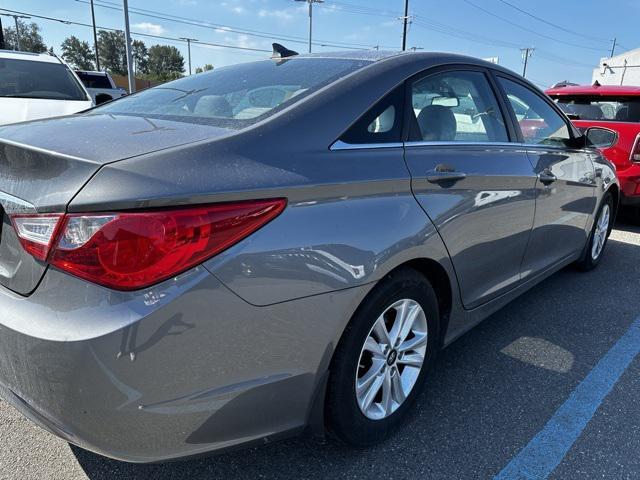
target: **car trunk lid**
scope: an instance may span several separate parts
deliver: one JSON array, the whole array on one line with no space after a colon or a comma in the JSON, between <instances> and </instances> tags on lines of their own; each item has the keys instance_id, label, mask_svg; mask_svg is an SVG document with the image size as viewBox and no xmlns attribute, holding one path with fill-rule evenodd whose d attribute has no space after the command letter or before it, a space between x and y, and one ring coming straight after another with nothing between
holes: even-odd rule
<instances>
[{"instance_id":1,"label":"car trunk lid","mask_svg":"<svg viewBox=\"0 0 640 480\"><path fill-rule=\"evenodd\" d=\"M84 115L48 121L39 121L0 127L0 213L2 220L0 227L0 284L20 294L27 295L35 289L47 268L46 263L37 261L22 248L10 218L11 213L41 214L46 213L64 213L69 202L103 165L147 153L201 140L219 138L230 135L233 131L207 126L138 117L103 115Z\"/></svg>"}]
</instances>

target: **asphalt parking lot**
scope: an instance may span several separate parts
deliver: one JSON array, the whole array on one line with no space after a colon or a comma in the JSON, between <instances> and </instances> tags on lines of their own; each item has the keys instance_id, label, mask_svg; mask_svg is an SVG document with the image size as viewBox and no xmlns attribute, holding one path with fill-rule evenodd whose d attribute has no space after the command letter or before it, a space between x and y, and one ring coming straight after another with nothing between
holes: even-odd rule
<instances>
[{"instance_id":1,"label":"asphalt parking lot","mask_svg":"<svg viewBox=\"0 0 640 480\"><path fill-rule=\"evenodd\" d=\"M640 390L640 358L626 351L628 365L621 366L616 347L640 317L640 225L623 219L614 230L603 262L595 272L583 273L568 268L548 279L457 341L440 355L437 368L406 427L387 443L371 450L354 450L304 439L295 439L259 448L189 461L160 465L132 465L110 460L71 446L34 426L5 403L0 402L0 479L41 478L69 479L158 478L223 479L268 478L402 478L445 479L492 478L503 471L503 478L540 478L534 474L515 476L505 466L520 462L543 466L556 458L559 463L548 478L561 479L585 478L640 479L640 411L636 395ZM595 413L583 418L585 427L575 430L575 442L562 438L567 449L535 448L536 434L549 431L548 421L569 412L584 416L584 394L588 397ZM602 377L618 369L611 391L602 386ZM592 397L594 388L602 393L602 403Z\"/></svg>"}]
</instances>

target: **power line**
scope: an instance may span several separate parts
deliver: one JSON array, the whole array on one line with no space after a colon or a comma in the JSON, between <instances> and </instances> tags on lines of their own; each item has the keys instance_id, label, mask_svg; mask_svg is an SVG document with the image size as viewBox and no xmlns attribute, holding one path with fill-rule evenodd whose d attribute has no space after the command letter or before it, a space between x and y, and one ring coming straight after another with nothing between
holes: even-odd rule
<instances>
[{"instance_id":1,"label":"power line","mask_svg":"<svg viewBox=\"0 0 640 480\"><path fill-rule=\"evenodd\" d=\"M344 13L360 15L365 15L396 19L399 16L390 13L374 9L363 7L352 7L345 4L341 4L337 2L327 2L322 5L325 9L330 9Z\"/></svg>"},{"instance_id":2,"label":"power line","mask_svg":"<svg viewBox=\"0 0 640 480\"><path fill-rule=\"evenodd\" d=\"M418 27L471 42L512 49L517 50L521 50L521 45L490 37L470 33L452 26L431 20L426 20L417 15L413 22ZM543 50L537 49L537 56L551 62L559 63L564 65L568 64L574 66L592 69L593 66L550 53Z\"/></svg>"},{"instance_id":3,"label":"power line","mask_svg":"<svg viewBox=\"0 0 640 480\"><path fill-rule=\"evenodd\" d=\"M426 20L421 17L416 15L413 21L414 24L419 27L424 29L438 32L452 37L461 39L476 43L480 43L492 46L515 49L519 49L521 45L477 34L473 34L455 27L431 20Z\"/></svg>"},{"instance_id":4,"label":"power line","mask_svg":"<svg viewBox=\"0 0 640 480\"><path fill-rule=\"evenodd\" d=\"M569 42L564 41L559 39L539 32L519 24L488 10L481 6L475 3L470 0L462 0L466 3L480 10L488 15L492 16L502 21L538 36L551 40L555 42L576 48L602 52L604 50L602 48L598 48L586 46Z\"/></svg>"},{"instance_id":5,"label":"power line","mask_svg":"<svg viewBox=\"0 0 640 480\"><path fill-rule=\"evenodd\" d=\"M158 11L134 7L129 8L131 14L193 26L214 30L220 32L227 32L245 35L272 40L281 40L293 43L306 44L308 40L303 37L293 36L240 28L174 15ZM374 47L370 45L316 40L313 44L319 46L359 50L360 49L370 49ZM94 0L97 6L105 9L121 11L122 9L119 4L106 0ZM74 0L80 3L89 3L89 0Z\"/></svg>"},{"instance_id":6,"label":"power line","mask_svg":"<svg viewBox=\"0 0 640 480\"><path fill-rule=\"evenodd\" d=\"M74 25L93 28L91 24L66 20L58 18L34 14L26 14L28 13L2 8L0 8L1 11L9 12L19 14L25 14L35 18L58 22L68 25ZM209 42L197 41L199 42L192 42L192 44L212 47L233 49L247 51L271 53L271 50L233 45L224 44ZM151 34L138 32L131 32L132 35L150 38L166 40L175 42L186 43L178 38ZM98 29L102 30L118 32L122 32L121 29L97 26Z\"/></svg>"},{"instance_id":7,"label":"power line","mask_svg":"<svg viewBox=\"0 0 640 480\"><path fill-rule=\"evenodd\" d=\"M497 0L500 2L528 16L548 25L567 33L578 36L595 41L605 43L611 43L611 41L607 39L603 39L583 34L583 33L574 31L566 28L566 27L556 24L538 16L531 13L505 0Z\"/></svg>"}]
</instances>

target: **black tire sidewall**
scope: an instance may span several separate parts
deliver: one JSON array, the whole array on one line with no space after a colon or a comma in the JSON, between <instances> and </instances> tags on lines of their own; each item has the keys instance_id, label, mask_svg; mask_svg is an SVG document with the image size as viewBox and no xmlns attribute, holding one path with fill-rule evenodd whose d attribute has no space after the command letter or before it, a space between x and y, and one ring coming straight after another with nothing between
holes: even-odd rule
<instances>
[{"instance_id":1,"label":"black tire sidewall","mask_svg":"<svg viewBox=\"0 0 640 480\"><path fill-rule=\"evenodd\" d=\"M423 275L412 269L404 269L389 275L368 295L354 315L347 327L338 346L332 362L327 392L327 424L329 431L343 441L354 445L363 446L371 445L382 441L401 425L419 393L434 362L439 345L439 315L437 298L431 286ZM424 364L415 386L403 404L390 416L381 420L369 420L361 411L357 403L355 388L355 381L361 349L375 321L389 306L401 299L412 299L419 303L425 312L427 320L429 336Z\"/></svg>"},{"instance_id":2,"label":"black tire sidewall","mask_svg":"<svg viewBox=\"0 0 640 480\"><path fill-rule=\"evenodd\" d=\"M614 215L613 199L610 193L607 193L604 197L594 221L594 224L586 248L583 260L579 263L579 267L585 270L590 270L595 268L600 262L604 255L608 242L608 237L613 227ZM593 259L591 254L594 240L595 242L595 231L605 205L608 205L610 210L610 221L608 229L607 238L597 258Z\"/></svg>"}]
</instances>

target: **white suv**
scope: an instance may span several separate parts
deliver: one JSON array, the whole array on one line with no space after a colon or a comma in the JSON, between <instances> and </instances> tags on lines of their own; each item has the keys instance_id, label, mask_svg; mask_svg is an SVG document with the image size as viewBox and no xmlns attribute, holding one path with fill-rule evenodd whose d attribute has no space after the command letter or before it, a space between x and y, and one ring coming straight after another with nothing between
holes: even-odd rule
<instances>
[{"instance_id":1,"label":"white suv","mask_svg":"<svg viewBox=\"0 0 640 480\"><path fill-rule=\"evenodd\" d=\"M97 71L89 71L77 70L75 72L82 82L91 96L95 104L98 105L121 97L127 95L127 93L124 89L117 87L111 76L107 72Z\"/></svg>"},{"instance_id":2,"label":"white suv","mask_svg":"<svg viewBox=\"0 0 640 480\"><path fill-rule=\"evenodd\" d=\"M0 50L0 125L25 121L73 114L90 108L94 105L91 97L74 72L62 61L57 57L52 55Z\"/></svg>"}]
</instances>

